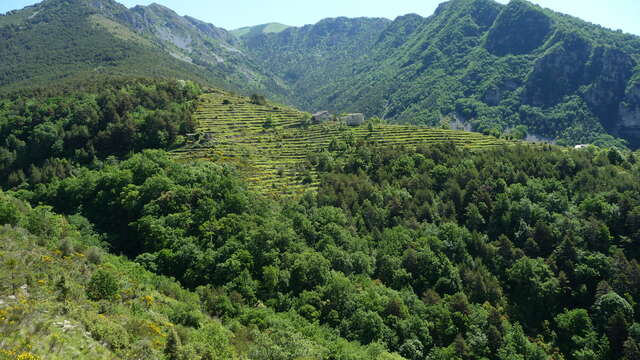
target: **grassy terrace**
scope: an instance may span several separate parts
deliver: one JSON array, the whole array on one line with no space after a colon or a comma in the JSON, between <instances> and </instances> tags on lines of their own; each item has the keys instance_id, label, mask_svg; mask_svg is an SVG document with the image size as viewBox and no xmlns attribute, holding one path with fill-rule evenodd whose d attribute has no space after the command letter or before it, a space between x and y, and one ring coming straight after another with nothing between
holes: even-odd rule
<instances>
[{"instance_id":1,"label":"grassy terrace","mask_svg":"<svg viewBox=\"0 0 640 360\"><path fill-rule=\"evenodd\" d=\"M410 148L422 143L448 142L474 149L479 149L502 144L506 141L476 133L406 125L376 124L371 132L368 126L350 127L337 123L330 123L319 125L304 125L305 113L278 104L257 105L251 103L249 98L242 97L221 91L216 91L202 96L200 105L195 115L199 123L199 140L173 152L177 159L205 159L230 162L237 165L256 189L270 194L295 195L316 187L318 182L317 175L305 167L305 161L309 153L322 151L328 148L333 139L364 139L383 144L406 146ZM274 126L265 128L265 123L270 123Z\"/></svg>"}]
</instances>

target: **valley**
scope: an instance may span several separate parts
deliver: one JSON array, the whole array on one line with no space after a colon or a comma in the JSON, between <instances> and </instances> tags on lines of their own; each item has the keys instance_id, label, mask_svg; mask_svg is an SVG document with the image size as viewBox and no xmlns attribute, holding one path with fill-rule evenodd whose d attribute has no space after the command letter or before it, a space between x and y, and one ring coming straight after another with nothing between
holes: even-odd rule
<instances>
[{"instance_id":1,"label":"valley","mask_svg":"<svg viewBox=\"0 0 640 360\"><path fill-rule=\"evenodd\" d=\"M0 15L0 360L136 359L154 360L640 360L640 38L541 7L529 1L452 0L441 3L431 16L328 18L303 26L292 26L302 14L230 31L157 3L129 7L113 0L47 0ZM224 16L224 7L237 4L183 2L200 15ZM279 16L293 10L269 1ZM628 13L640 11L636 3L629 3Z\"/></svg>"}]
</instances>

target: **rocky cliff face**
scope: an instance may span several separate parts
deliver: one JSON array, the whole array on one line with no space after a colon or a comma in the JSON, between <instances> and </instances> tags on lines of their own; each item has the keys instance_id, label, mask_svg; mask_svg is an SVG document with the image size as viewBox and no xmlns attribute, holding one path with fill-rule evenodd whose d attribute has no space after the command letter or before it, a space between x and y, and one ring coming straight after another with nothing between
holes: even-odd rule
<instances>
[{"instance_id":1,"label":"rocky cliff face","mask_svg":"<svg viewBox=\"0 0 640 360\"><path fill-rule=\"evenodd\" d=\"M615 48L605 47L602 46L595 49L588 68L587 73L590 83L588 88L584 94L585 100L592 110L601 120L604 127L608 129L615 129L617 125L622 119L619 112L619 107L625 96L625 91L631 77L636 64L632 57L628 54Z\"/></svg>"},{"instance_id":2,"label":"rocky cliff face","mask_svg":"<svg viewBox=\"0 0 640 360\"><path fill-rule=\"evenodd\" d=\"M625 96L619 107L620 121L617 128L617 132L620 134L628 134L631 140L636 146L640 146L640 72L638 72L636 78L628 88L627 88Z\"/></svg>"},{"instance_id":3,"label":"rocky cliff face","mask_svg":"<svg viewBox=\"0 0 640 360\"><path fill-rule=\"evenodd\" d=\"M524 99L525 103L535 106L544 107L552 106L562 102L563 97L576 91L584 82L586 64L591 52L591 44L586 40L575 33L567 33L556 36L556 44L552 47L540 58L536 62L532 71L529 75L525 86Z\"/></svg>"}]
</instances>

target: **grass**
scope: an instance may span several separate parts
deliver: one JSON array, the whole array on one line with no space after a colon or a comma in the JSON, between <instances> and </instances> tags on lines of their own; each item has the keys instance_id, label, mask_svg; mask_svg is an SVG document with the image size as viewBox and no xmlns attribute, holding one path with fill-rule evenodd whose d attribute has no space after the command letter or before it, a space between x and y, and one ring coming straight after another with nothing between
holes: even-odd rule
<instances>
[{"instance_id":1,"label":"grass","mask_svg":"<svg viewBox=\"0 0 640 360\"><path fill-rule=\"evenodd\" d=\"M481 149L508 143L503 140L477 133L433 128L410 125L377 124L371 129L367 124L357 127L349 127L336 122L321 124L304 124L308 114L282 105L269 103L262 105L253 104L248 98L217 90L213 90L201 97L195 116L198 121L199 140L173 152L176 158L185 160L200 159L231 162L240 168L254 189L274 195L298 195L307 190L314 190L319 183L318 175L305 163L309 154L328 150L332 141L363 140L391 146L404 146L410 149L422 144L449 142L472 149ZM274 126L265 127L269 122Z\"/></svg>"},{"instance_id":2,"label":"grass","mask_svg":"<svg viewBox=\"0 0 640 360\"><path fill-rule=\"evenodd\" d=\"M257 34L262 33L266 34L273 33L278 33L283 31L289 28L290 26L279 23L270 23L266 24L260 25L240 28L235 30L232 30L231 33L238 37L242 37L251 34Z\"/></svg>"}]
</instances>

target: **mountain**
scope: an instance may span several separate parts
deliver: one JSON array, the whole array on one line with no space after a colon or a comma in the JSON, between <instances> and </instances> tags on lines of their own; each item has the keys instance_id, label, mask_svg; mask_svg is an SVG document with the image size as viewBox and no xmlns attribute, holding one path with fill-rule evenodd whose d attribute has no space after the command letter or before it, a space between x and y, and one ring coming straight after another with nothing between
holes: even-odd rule
<instances>
[{"instance_id":1,"label":"mountain","mask_svg":"<svg viewBox=\"0 0 640 360\"><path fill-rule=\"evenodd\" d=\"M352 75L352 63L367 54L382 32L391 22L386 19L359 18L351 19L342 17L322 20L319 23L298 28L289 28L281 32L273 34L260 33L243 37L243 41L255 60L263 67L281 78L291 89L291 101L299 106L311 110L314 104L313 98L326 95L319 91L325 84L337 82Z\"/></svg>"},{"instance_id":2,"label":"mountain","mask_svg":"<svg viewBox=\"0 0 640 360\"><path fill-rule=\"evenodd\" d=\"M269 87L269 94L283 93L282 87L273 80L273 76L265 75L239 47L237 38L225 30L189 17L181 17L171 10L159 5L139 6L129 9L112 0L47 0L38 4L0 17L0 46L3 50L0 56L0 87L18 87L48 84L71 78L75 79L103 74L107 75L160 77L189 79L237 90L247 91Z\"/></svg>"},{"instance_id":3,"label":"mountain","mask_svg":"<svg viewBox=\"0 0 640 360\"><path fill-rule=\"evenodd\" d=\"M611 140L612 136L625 138L634 149L640 145L640 37L610 30L518 0L503 5L491 0L451 0L440 5L432 16L406 15L393 20L373 18L332 18L302 27L289 27L279 24L266 24L230 32L155 4L128 9L113 0L46 0L42 3L0 16L0 89L45 85L101 75L160 77L189 79L247 94L261 93L274 100L296 106L306 111L363 112L369 117L377 116L391 122L445 126L454 123L482 132L496 134L527 131L530 137L557 140L562 144L594 143Z\"/></svg>"},{"instance_id":4,"label":"mountain","mask_svg":"<svg viewBox=\"0 0 640 360\"><path fill-rule=\"evenodd\" d=\"M438 125L447 116L471 123L479 131L506 131L518 125L527 125L531 133L544 137L565 139L572 143L590 142L599 135L608 133L625 138L635 146L640 145L640 38L607 29L518 0L503 5L491 0L452 0L440 5L432 16L425 18L415 15L402 16L393 21L350 19L324 21L304 28L292 28L277 34L264 34L244 39L245 45L264 68L280 76L294 89L292 102L306 109L328 109L336 111L363 111L370 116L380 116L396 122ZM357 42L340 41L344 36Z\"/></svg>"},{"instance_id":5,"label":"mountain","mask_svg":"<svg viewBox=\"0 0 640 360\"><path fill-rule=\"evenodd\" d=\"M247 36L254 36L259 34L278 33L290 28L290 26L279 23L268 23L266 24L244 27L231 31L231 33L237 37L241 38Z\"/></svg>"}]
</instances>

